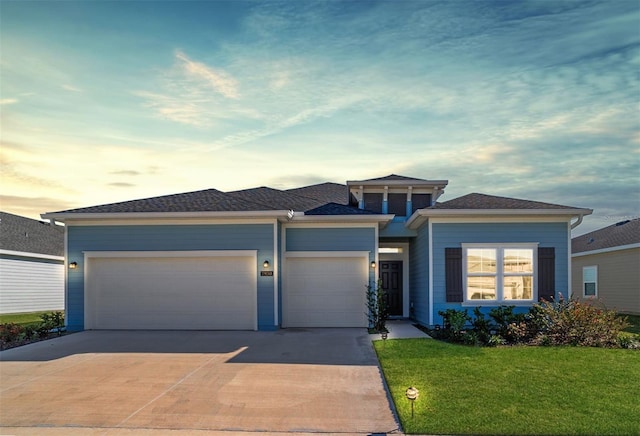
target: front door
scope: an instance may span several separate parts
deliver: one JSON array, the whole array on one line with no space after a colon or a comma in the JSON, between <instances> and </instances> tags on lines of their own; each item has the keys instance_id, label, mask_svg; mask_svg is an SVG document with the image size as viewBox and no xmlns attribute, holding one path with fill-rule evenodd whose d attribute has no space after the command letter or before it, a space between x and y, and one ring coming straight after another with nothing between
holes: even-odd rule
<instances>
[{"instance_id":1,"label":"front door","mask_svg":"<svg viewBox=\"0 0 640 436\"><path fill-rule=\"evenodd\" d=\"M403 290L403 285L402 281L403 273L403 261L380 261L380 278L382 282L382 288L386 291L389 316L403 316L403 304L402 300Z\"/></svg>"}]
</instances>

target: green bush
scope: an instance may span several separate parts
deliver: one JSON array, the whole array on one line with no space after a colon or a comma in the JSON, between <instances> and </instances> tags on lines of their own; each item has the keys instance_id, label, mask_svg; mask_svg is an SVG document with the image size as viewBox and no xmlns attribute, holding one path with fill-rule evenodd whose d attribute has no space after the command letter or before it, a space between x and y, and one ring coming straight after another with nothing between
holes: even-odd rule
<instances>
[{"instance_id":1,"label":"green bush","mask_svg":"<svg viewBox=\"0 0 640 436\"><path fill-rule=\"evenodd\" d=\"M43 313L41 316L41 321L40 325L37 329L38 335L43 338L48 336L51 332L55 332L59 336L62 334L64 326L64 314L61 312L53 312L49 313Z\"/></svg>"},{"instance_id":2,"label":"green bush","mask_svg":"<svg viewBox=\"0 0 640 436\"><path fill-rule=\"evenodd\" d=\"M636 335L632 333L625 332L621 332L618 336L617 340L619 348L632 349L640 349L640 336Z\"/></svg>"}]
</instances>

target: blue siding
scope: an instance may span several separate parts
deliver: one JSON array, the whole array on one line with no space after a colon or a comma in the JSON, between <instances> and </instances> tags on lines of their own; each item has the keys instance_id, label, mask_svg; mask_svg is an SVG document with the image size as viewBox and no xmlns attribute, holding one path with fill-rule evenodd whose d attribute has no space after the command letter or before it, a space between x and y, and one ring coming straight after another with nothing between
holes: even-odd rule
<instances>
[{"instance_id":1,"label":"blue siding","mask_svg":"<svg viewBox=\"0 0 640 436\"><path fill-rule=\"evenodd\" d=\"M380 238L397 237L415 237L418 233L414 230L408 229L405 225L406 221L406 217L402 217L398 218L394 218L385 228L381 230L379 234Z\"/></svg>"},{"instance_id":2,"label":"blue siding","mask_svg":"<svg viewBox=\"0 0 640 436\"><path fill-rule=\"evenodd\" d=\"M419 228L417 237L410 242L410 275L409 279L410 289L410 303L413 307L410 311L411 317L420 323L426 325L428 324L429 312L429 244L428 225L426 224Z\"/></svg>"},{"instance_id":3,"label":"blue siding","mask_svg":"<svg viewBox=\"0 0 640 436\"><path fill-rule=\"evenodd\" d=\"M286 229L286 251L373 251L375 248L375 229L370 227L368 228L298 228L292 227Z\"/></svg>"},{"instance_id":4,"label":"blue siding","mask_svg":"<svg viewBox=\"0 0 640 436\"><path fill-rule=\"evenodd\" d=\"M568 228L567 223L469 223L459 224L437 223L432 225L433 237L433 253L434 318L434 323L441 323L442 319L437 313L448 308L461 309L461 303L446 303L445 286L445 271L444 250L448 247L460 247L462 243L538 243L540 247L555 247L555 277L556 291L566 297L568 282ZM528 310L524 308L517 308L516 312ZM485 306L487 310L496 306ZM469 308L470 314L473 308Z\"/></svg>"},{"instance_id":5,"label":"blue siding","mask_svg":"<svg viewBox=\"0 0 640 436\"><path fill-rule=\"evenodd\" d=\"M375 260L375 249L376 245L375 234L375 229L371 227L365 228L299 228L291 227L286 229L286 251L369 251L369 262ZM369 281L376 282L376 277L375 270L370 269Z\"/></svg>"},{"instance_id":6,"label":"blue siding","mask_svg":"<svg viewBox=\"0 0 640 436\"><path fill-rule=\"evenodd\" d=\"M192 225L122 226L68 226L68 260L78 262L78 269L68 271L67 317L69 330L84 330L84 258L83 251L169 251L212 250L258 250L256 270L261 270L264 259L273 259L273 224L252 224L248 225ZM258 329L274 329L274 282L273 277L258 277L257 289L258 297Z\"/></svg>"}]
</instances>

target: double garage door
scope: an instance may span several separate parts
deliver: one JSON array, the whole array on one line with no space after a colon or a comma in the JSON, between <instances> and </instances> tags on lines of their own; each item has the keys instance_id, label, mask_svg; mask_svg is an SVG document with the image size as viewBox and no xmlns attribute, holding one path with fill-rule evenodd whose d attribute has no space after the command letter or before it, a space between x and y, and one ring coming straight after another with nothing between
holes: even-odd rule
<instances>
[{"instance_id":1,"label":"double garage door","mask_svg":"<svg viewBox=\"0 0 640 436\"><path fill-rule=\"evenodd\" d=\"M257 262L256 251L246 252L225 252L202 254L196 252L176 254L123 253L93 254L87 258L85 297L85 329L209 330L257 330ZM287 256L283 266L282 327L363 327L367 326L365 288L368 281L368 253L335 255L308 254L303 257L299 254Z\"/></svg>"},{"instance_id":2,"label":"double garage door","mask_svg":"<svg viewBox=\"0 0 640 436\"><path fill-rule=\"evenodd\" d=\"M85 301L85 329L156 329L179 330L253 330L257 328L256 254L230 253L215 255L201 255L192 252L188 257L179 257L168 254L157 257L145 257L142 253L135 256L130 254L113 257L93 257L88 259Z\"/></svg>"}]
</instances>

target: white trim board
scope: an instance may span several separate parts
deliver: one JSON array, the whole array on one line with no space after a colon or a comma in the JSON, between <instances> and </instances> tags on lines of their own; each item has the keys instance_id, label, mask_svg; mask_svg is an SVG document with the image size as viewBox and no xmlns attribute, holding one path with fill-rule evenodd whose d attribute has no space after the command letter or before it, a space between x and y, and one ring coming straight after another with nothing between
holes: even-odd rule
<instances>
[{"instance_id":1,"label":"white trim board","mask_svg":"<svg viewBox=\"0 0 640 436\"><path fill-rule=\"evenodd\" d=\"M576 253L572 253L571 257L578 257L592 255L605 253L619 251L629 249L640 248L640 243L633 243L635 244L630 244L613 247L606 248L589 251L580 252Z\"/></svg>"},{"instance_id":2,"label":"white trim board","mask_svg":"<svg viewBox=\"0 0 640 436\"><path fill-rule=\"evenodd\" d=\"M17 251L0 249L0 255L4 255L24 257L32 258L45 259L61 261L64 261L64 256L60 256L50 255L38 253Z\"/></svg>"}]
</instances>

